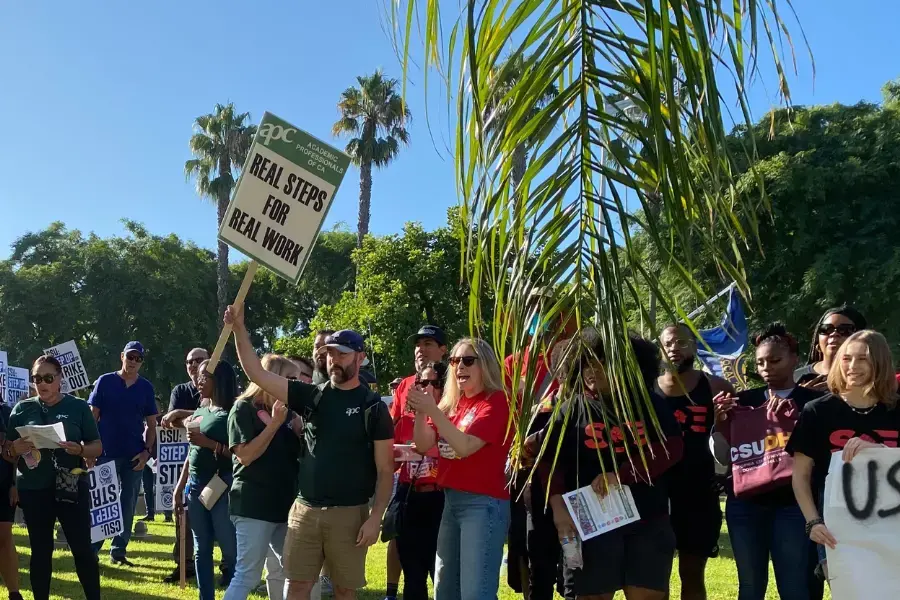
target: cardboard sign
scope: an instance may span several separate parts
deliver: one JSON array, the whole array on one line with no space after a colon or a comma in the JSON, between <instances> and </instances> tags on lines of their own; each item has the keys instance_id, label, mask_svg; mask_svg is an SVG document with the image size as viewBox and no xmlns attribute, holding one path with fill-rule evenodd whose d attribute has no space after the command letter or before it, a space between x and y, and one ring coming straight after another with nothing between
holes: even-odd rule
<instances>
[{"instance_id":1,"label":"cardboard sign","mask_svg":"<svg viewBox=\"0 0 900 600\"><path fill-rule=\"evenodd\" d=\"M824 515L825 524L837 542L836 549L826 549L832 597L841 600L871 600L877 598L895 598L900 596L900 572L897 568L896 557L900 552L900 449L892 448L863 449L850 463L844 463L840 452L833 453L828 475L826 479Z\"/></svg>"},{"instance_id":2,"label":"cardboard sign","mask_svg":"<svg viewBox=\"0 0 900 600\"><path fill-rule=\"evenodd\" d=\"M157 428L156 484L156 511L168 511L174 509L174 490L178 483L188 452L188 445L185 428Z\"/></svg>"},{"instance_id":3,"label":"cardboard sign","mask_svg":"<svg viewBox=\"0 0 900 600\"><path fill-rule=\"evenodd\" d=\"M347 155L269 113L265 113L220 228L218 238L292 282L298 281L333 199L350 163Z\"/></svg>"},{"instance_id":4,"label":"cardboard sign","mask_svg":"<svg viewBox=\"0 0 900 600\"><path fill-rule=\"evenodd\" d=\"M61 391L64 395L90 386L90 380L87 374L78 349L74 341L69 341L64 343L45 349L45 353L55 357L61 363L63 374L61 387Z\"/></svg>"},{"instance_id":5,"label":"cardboard sign","mask_svg":"<svg viewBox=\"0 0 900 600\"><path fill-rule=\"evenodd\" d=\"M119 535L124 531L124 524L121 506L119 482L115 462L111 461L97 466L89 470L91 506L91 538L94 543Z\"/></svg>"},{"instance_id":6,"label":"cardboard sign","mask_svg":"<svg viewBox=\"0 0 900 600\"><path fill-rule=\"evenodd\" d=\"M30 371L25 368L11 366L7 366L6 391L6 400L9 405L14 405L20 400L29 397L30 393L30 386L29 381L30 375Z\"/></svg>"},{"instance_id":7,"label":"cardboard sign","mask_svg":"<svg viewBox=\"0 0 900 600\"><path fill-rule=\"evenodd\" d=\"M6 402L7 394L7 389L6 382L7 376L8 356L6 351L0 350L0 402Z\"/></svg>"}]
</instances>

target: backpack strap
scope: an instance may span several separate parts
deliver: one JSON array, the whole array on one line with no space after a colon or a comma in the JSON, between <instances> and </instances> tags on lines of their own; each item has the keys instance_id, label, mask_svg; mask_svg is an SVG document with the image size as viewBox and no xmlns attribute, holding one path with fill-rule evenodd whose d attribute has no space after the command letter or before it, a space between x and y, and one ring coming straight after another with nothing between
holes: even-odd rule
<instances>
[{"instance_id":1,"label":"backpack strap","mask_svg":"<svg viewBox=\"0 0 900 600\"><path fill-rule=\"evenodd\" d=\"M365 430L370 446L374 446L374 440L373 436L376 425L375 422L376 412L375 408L380 404L384 404L380 395L370 389L363 406L363 410L365 421Z\"/></svg>"}]
</instances>

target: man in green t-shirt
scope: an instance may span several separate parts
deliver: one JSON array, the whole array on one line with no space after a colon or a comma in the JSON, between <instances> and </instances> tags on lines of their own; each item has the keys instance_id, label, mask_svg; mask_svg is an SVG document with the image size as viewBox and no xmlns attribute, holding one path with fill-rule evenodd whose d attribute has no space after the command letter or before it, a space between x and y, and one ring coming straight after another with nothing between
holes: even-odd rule
<instances>
[{"instance_id":1,"label":"man in green t-shirt","mask_svg":"<svg viewBox=\"0 0 900 600\"><path fill-rule=\"evenodd\" d=\"M383 516L391 497L394 470L393 445L393 425L386 406L378 395L361 385L358 372L365 356L363 339L355 332L347 330L335 332L325 340L329 381L319 386L287 379L264 369L256 354L243 321L242 311L230 306L225 313L225 322L233 327L238 356L247 377L276 399L273 412L285 403L304 419L303 446L298 479L298 496L290 511L284 549L284 570L288 580L288 600L308 598L324 563L330 575L336 600L348 600L356 597L356 590L365 585L365 561L367 548L378 540ZM374 493L374 501L370 512L368 503Z\"/></svg>"}]
</instances>

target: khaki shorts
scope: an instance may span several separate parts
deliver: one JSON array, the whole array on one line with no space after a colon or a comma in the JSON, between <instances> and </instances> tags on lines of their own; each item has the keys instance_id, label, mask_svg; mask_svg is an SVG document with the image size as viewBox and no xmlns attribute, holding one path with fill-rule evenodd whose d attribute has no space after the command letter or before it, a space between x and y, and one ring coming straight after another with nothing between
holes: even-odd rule
<instances>
[{"instance_id":1,"label":"khaki shorts","mask_svg":"<svg viewBox=\"0 0 900 600\"><path fill-rule=\"evenodd\" d=\"M369 507L365 505L350 507L310 507L295 500L288 517L288 529L284 546L283 562L285 575L289 580L309 582L316 582L324 565L333 583L339 587L354 590L362 588L366 585L365 573L367 548L357 548L356 543L360 529L369 515Z\"/></svg>"}]
</instances>

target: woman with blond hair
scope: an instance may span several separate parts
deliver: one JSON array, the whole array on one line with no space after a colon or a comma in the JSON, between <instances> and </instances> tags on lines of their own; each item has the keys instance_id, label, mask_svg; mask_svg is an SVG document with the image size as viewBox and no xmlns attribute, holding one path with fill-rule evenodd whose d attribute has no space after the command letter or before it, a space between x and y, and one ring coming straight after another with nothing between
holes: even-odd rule
<instances>
[{"instance_id":1,"label":"woman with blond hair","mask_svg":"<svg viewBox=\"0 0 900 600\"><path fill-rule=\"evenodd\" d=\"M434 600L488 599L496 597L504 545L509 525L510 509L505 468L512 437L508 431L509 405L504 391L500 367L493 350L483 339L462 339L452 349L449 360L450 369L440 403L430 394L412 388L408 393L407 404L415 413L414 442L418 452L422 454L438 445L437 485L444 490L445 502L438 536Z\"/></svg>"},{"instance_id":2,"label":"woman with blond hair","mask_svg":"<svg viewBox=\"0 0 900 600\"><path fill-rule=\"evenodd\" d=\"M296 495L300 441L291 429L291 420L288 408L252 383L234 404L228 418L229 447L234 457L234 478L230 494L231 519L235 526L237 542L237 559L234 576L224 596L226 600L245 600L259 582L267 555L271 549L280 564L287 527L287 517ZM301 370L288 358L268 353L261 360L264 369L289 379L298 379ZM267 577L267 591L270 599L284 598L284 577L272 577L281 572L280 565L270 565Z\"/></svg>"},{"instance_id":3,"label":"woman with blond hair","mask_svg":"<svg viewBox=\"0 0 900 600\"><path fill-rule=\"evenodd\" d=\"M806 520L806 533L819 547L819 559L825 573L825 546L833 549L838 542L832 535L822 517L822 501L832 453L841 452L844 462L851 462L861 449L887 446L896 447L900 429L900 412L896 409L897 387L890 349L883 335L870 329L853 333L837 350L827 378L830 393L805 407L785 449L794 456L792 482L794 493Z\"/></svg>"}]
</instances>

